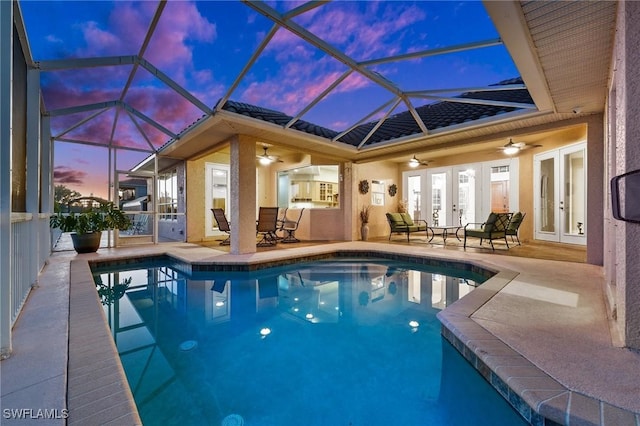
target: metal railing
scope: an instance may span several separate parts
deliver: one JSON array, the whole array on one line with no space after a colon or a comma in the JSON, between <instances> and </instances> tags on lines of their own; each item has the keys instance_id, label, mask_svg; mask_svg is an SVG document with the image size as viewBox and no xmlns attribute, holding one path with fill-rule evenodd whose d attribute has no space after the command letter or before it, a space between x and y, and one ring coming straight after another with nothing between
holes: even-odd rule
<instances>
[{"instance_id":1,"label":"metal railing","mask_svg":"<svg viewBox=\"0 0 640 426\"><path fill-rule=\"evenodd\" d=\"M50 253L50 237L48 215L42 215L36 216L26 213L13 213L11 221L11 272L10 276L11 294L11 327L15 323L32 287L37 284L38 274L45 263Z\"/></svg>"}]
</instances>

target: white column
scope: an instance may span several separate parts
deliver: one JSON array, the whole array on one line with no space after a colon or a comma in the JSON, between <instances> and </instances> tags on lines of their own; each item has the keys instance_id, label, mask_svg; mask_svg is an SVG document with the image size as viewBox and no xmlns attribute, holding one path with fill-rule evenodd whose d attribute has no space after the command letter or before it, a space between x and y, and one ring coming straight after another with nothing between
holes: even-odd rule
<instances>
[{"instance_id":1,"label":"white column","mask_svg":"<svg viewBox=\"0 0 640 426\"><path fill-rule=\"evenodd\" d=\"M53 142L51 138L50 125L50 119L47 115L41 118L41 125L40 130L41 134L40 139L41 146L40 157L40 175L41 201L40 199L42 213L51 213L53 210L53 198L54 192L52 182L53 158Z\"/></svg>"},{"instance_id":2,"label":"white column","mask_svg":"<svg viewBox=\"0 0 640 426\"><path fill-rule=\"evenodd\" d=\"M233 137L230 144L231 155L230 160L230 207L231 241L230 253L235 254L252 253L256 252L256 144L253 139L241 135Z\"/></svg>"},{"instance_id":3,"label":"white column","mask_svg":"<svg viewBox=\"0 0 640 426\"><path fill-rule=\"evenodd\" d=\"M11 127L12 85L13 13L13 2L5 1L0 1L0 68L3 72L0 72L0 274L1 278L0 283L0 359L4 359L10 355L12 349L11 342L11 261L11 180Z\"/></svg>"},{"instance_id":4,"label":"white column","mask_svg":"<svg viewBox=\"0 0 640 426\"><path fill-rule=\"evenodd\" d=\"M39 70L27 70L27 77L26 123L26 160L27 164L26 171L26 212L32 215L30 223L30 241L29 246L36 250L34 254L24 261L29 261L29 282L32 286L37 284L37 278L40 267L39 263L40 259L39 252L39 234L40 186L40 172L41 168L40 159L40 74Z\"/></svg>"}]
</instances>

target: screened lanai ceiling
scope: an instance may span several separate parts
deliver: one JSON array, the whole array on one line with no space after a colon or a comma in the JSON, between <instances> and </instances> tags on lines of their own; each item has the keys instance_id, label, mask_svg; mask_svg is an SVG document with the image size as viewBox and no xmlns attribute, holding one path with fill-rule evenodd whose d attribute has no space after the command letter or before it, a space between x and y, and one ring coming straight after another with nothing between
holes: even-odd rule
<instances>
[{"instance_id":1,"label":"screened lanai ceiling","mask_svg":"<svg viewBox=\"0 0 640 426\"><path fill-rule=\"evenodd\" d=\"M50 2L28 1L20 4L35 67L40 69L45 109L51 117L52 134L57 141L104 147L121 148L144 155L188 138L196 129L219 126L221 139L233 131L251 133L246 117L276 127L280 132L258 131L254 134L301 140L300 149L312 147L315 142L340 147L344 156L364 156L376 147L382 152L428 146L427 140L468 129L470 135L480 135L492 125L502 125L484 133L517 128L514 119L526 125L544 122L543 115L596 112L603 105L616 6L614 2L412 2L394 1L276 2L238 1ZM571 60L563 64L562 49L572 32L580 32ZM571 70L586 69L593 89L585 91L579 78L570 79Z\"/></svg>"}]
</instances>

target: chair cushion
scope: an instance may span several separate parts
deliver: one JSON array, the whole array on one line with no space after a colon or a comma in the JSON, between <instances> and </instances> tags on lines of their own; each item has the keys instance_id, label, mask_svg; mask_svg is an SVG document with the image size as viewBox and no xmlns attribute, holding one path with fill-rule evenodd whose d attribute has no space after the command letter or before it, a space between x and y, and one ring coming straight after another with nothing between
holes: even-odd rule
<instances>
[{"instance_id":1,"label":"chair cushion","mask_svg":"<svg viewBox=\"0 0 640 426\"><path fill-rule=\"evenodd\" d=\"M413 226L415 225L411 217L408 213L404 212L403 213L399 213L402 219L405 223L405 224L409 226Z\"/></svg>"},{"instance_id":2,"label":"chair cushion","mask_svg":"<svg viewBox=\"0 0 640 426\"><path fill-rule=\"evenodd\" d=\"M487 219L482 229L485 232L491 232L493 229L498 218L498 214L492 212Z\"/></svg>"},{"instance_id":3,"label":"chair cushion","mask_svg":"<svg viewBox=\"0 0 640 426\"><path fill-rule=\"evenodd\" d=\"M405 223L400 213L386 213L387 217L389 221L392 226L400 226L405 225Z\"/></svg>"},{"instance_id":4,"label":"chair cushion","mask_svg":"<svg viewBox=\"0 0 640 426\"><path fill-rule=\"evenodd\" d=\"M512 217L507 229L509 231L516 231L519 227L523 219L523 216L521 212L516 212Z\"/></svg>"}]
</instances>

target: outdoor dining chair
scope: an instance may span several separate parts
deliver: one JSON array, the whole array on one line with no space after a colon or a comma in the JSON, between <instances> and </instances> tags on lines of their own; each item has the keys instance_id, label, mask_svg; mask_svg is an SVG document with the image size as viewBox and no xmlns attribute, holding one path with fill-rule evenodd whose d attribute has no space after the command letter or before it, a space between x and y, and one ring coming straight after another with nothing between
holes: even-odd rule
<instances>
[{"instance_id":1,"label":"outdoor dining chair","mask_svg":"<svg viewBox=\"0 0 640 426\"><path fill-rule=\"evenodd\" d=\"M230 245L230 226L223 209L219 208L212 208L211 210L218 225L218 229L222 232L224 232L227 234L227 238L220 243L220 245Z\"/></svg>"},{"instance_id":2,"label":"outdoor dining chair","mask_svg":"<svg viewBox=\"0 0 640 426\"><path fill-rule=\"evenodd\" d=\"M285 234L281 241L281 242L286 243L293 243L301 241L295 237L295 232L298 228L301 218L305 209L300 209L296 220L292 220L288 218L285 214L282 226L280 228Z\"/></svg>"},{"instance_id":3,"label":"outdoor dining chair","mask_svg":"<svg viewBox=\"0 0 640 426\"><path fill-rule=\"evenodd\" d=\"M277 244L277 238L276 234L278 217L278 207L260 207L257 224L257 235L262 236L261 240L257 244L258 247L271 246Z\"/></svg>"}]
</instances>

